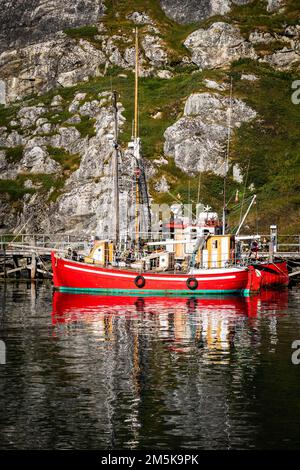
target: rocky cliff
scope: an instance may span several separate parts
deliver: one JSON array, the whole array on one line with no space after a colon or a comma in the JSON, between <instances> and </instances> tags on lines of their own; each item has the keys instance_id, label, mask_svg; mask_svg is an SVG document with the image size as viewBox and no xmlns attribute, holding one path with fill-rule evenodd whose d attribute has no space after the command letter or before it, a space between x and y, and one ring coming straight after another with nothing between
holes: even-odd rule
<instances>
[{"instance_id":1,"label":"rocky cliff","mask_svg":"<svg viewBox=\"0 0 300 470\"><path fill-rule=\"evenodd\" d=\"M0 35L0 52L18 48L43 41L52 37L58 32L68 28L94 24L102 17L105 8L102 0L66 0L62 1L58 0L1 0L0 19L1 28Z\"/></svg>"},{"instance_id":2,"label":"rocky cliff","mask_svg":"<svg viewBox=\"0 0 300 470\"><path fill-rule=\"evenodd\" d=\"M300 76L300 27L297 0L231 0L221 2L217 0L96 1L84 0L68 1L12 0L3 2L0 12L0 64L2 100L5 104L0 110L0 225L3 232L18 230L26 224L27 231L109 234L111 229L112 203L111 167L113 119L110 97L113 88L119 92L119 122L124 150L121 165L123 195L131 191L131 159L125 144L130 140L133 105L134 27L138 25L140 42L140 131L143 141L152 198L155 202L195 201L199 199L219 210L222 199L222 182L230 133L228 189L229 194L239 191L248 195L255 189L259 194L261 220L263 224L282 221L287 210L290 215L290 227L297 229L299 211L298 198L299 176L295 170L299 165L299 107L291 102L292 84ZM239 216L238 208L231 216L233 225Z\"/></svg>"}]
</instances>

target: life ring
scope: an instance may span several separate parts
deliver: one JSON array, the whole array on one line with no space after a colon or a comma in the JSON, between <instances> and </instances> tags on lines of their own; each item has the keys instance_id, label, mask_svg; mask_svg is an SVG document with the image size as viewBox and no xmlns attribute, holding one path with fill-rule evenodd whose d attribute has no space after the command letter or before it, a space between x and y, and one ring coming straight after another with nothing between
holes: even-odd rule
<instances>
[{"instance_id":1,"label":"life ring","mask_svg":"<svg viewBox=\"0 0 300 470\"><path fill-rule=\"evenodd\" d=\"M198 287L198 281L195 277L191 277L189 278L188 278L186 282L187 286L190 290L196 290Z\"/></svg>"},{"instance_id":2,"label":"life ring","mask_svg":"<svg viewBox=\"0 0 300 470\"><path fill-rule=\"evenodd\" d=\"M143 288L144 287L146 282L144 277L140 275L136 277L134 281L135 285L139 288Z\"/></svg>"}]
</instances>

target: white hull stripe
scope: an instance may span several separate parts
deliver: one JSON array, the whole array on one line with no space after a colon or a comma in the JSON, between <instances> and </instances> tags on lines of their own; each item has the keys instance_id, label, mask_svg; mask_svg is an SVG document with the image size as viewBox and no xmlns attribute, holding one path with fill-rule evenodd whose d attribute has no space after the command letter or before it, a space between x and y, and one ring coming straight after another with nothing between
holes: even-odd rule
<instances>
[{"instance_id":1,"label":"white hull stripe","mask_svg":"<svg viewBox=\"0 0 300 470\"><path fill-rule=\"evenodd\" d=\"M195 277L199 281L209 281L220 280L235 279L236 275L217 276L211 277L204 277L195 275L187 276L186 278L164 277L152 276L144 275L145 280L168 281L185 282L190 277ZM124 274L106 271L98 271L85 268L77 267L65 264L64 267L70 269L94 274L104 276L109 276L126 278L135 279L137 275Z\"/></svg>"}]
</instances>

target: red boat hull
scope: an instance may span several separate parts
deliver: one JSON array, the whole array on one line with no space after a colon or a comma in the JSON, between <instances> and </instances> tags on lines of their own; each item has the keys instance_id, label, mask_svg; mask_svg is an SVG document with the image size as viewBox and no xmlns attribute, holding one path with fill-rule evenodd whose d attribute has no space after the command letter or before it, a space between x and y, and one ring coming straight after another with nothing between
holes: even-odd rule
<instances>
[{"instance_id":1,"label":"red boat hull","mask_svg":"<svg viewBox=\"0 0 300 470\"><path fill-rule=\"evenodd\" d=\"M108 268L104 268L96 265L73 261L68 259L62 258L53 253L52 255L53 277L54 285L58 290L66 292L75 290L78 291L94 293L120 293L144 295L151 295L173 294L186 295L238 293L243 295L247 295L251 292L259 291L261 279L260 273L252 267L246 268L232 268L209 270L194 275L180 274L143 273L120 269ZM195 289L189 288L187 280L192 277L196 279L198 284ZM136 283L138 276L142 276L144 283L143 287L138 287Z\"/></svg>"},{"instance_id":2,"label":"red boat hull","mask_svg":"<svg viewBox=\"0 0 300 470\"><path fill-rule=\"evenodd\" d=\"M286 261L277 261L273 263L267 262L262 262L256 265L254 265L255 269L259 270L261 274L261 288L269 288L284 287L288 286L289 282L289 278L287 265Z\"/></svg>"}]
</instances>

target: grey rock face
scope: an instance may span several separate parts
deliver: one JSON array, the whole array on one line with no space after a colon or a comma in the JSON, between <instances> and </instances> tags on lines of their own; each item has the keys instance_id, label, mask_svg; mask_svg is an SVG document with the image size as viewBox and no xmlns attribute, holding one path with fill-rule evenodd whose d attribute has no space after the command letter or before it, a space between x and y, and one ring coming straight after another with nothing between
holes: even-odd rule
<instances>
[{"instance_id":1,"label":"grey rock face","mask_svg":"<svg viewBox=\"0 0 300 470\"><path fill-rule=\"evenodd\" d=\"M67 36L62 32L58 32L49 39L22 48L6 51L0 54L0 73L4 80L6 91L6 102L11 102L37 92L42 93L60 86L71 86L81 81L86 81L92 77L105 74L108 67L114 65L127 69L133 69L135 65L135 50L133 46L133 37L124 34L112 35L102 30L102 34L96 35L98 46L96 47L89 41L82 39L73 39ZM160 73L159 69L168 63L168 55L166 45L159 35L160 31L152 25L146 25L141 41L140 62L140 76L146 76L152 73Z\"/></svg>"},{"instance_id":2,"label":"grey rock face","mask_svg":"<svg viewBox=\"0 0 300 470\"><path fill-rule=\"evenodd\" d=\"M51 159L45 147L41 147L37 145L32 145L28 144L24 149L23 156L18 164L8 162L6 158L5 151L0 151L0 179L15 179L18 174L30 173L35 174L55 174L61 171L61 167L55 160Z\"/></svg>"},{"instance_id":3,"label":"grey rock face","mask_svg":"<svg viewBox=\"0 0 300 470\"><path fill-rule=\"evenodd\" d=\"M203 81L206 87L212 89L216 90L223 91L227 88L228 88L228 86L222 83L219 83L213 80L205 79Z\"/></svg>"},{"instance_id":4,"label":"grey rock face","mask_svg":"<svg viewBox=\"0 0 300 470\"><path fill-rule=\"evenodd\" d=\"M273 12L278 10L285 5L286 1L287 0L268 0L267 9L269 12Z\"/></svg>"},{"instance_id":5,"label":"grey rock face","mask_svg":"<svg viewBox=\"0 0 300 470\"><path fill-rule=\"evenodd\" d=\"M191 174L196 172L211 171L220 175L224 175L225 170L225 145L228 134L230 99L215 93L201 93L191 95L188 99L185 105L184 116L180 119L172 126L167 129L165 133L165 144L164 149L165 155L174 157L176 165L184 171ZM232 103L231 124L232 128L240 126L242 122L250 121L255 118L256 112L249 107L244 102L234 98Z\"/></svg>"},{"instance_id":6,"label":"grey rock face","mask_svg":"<svg viewBox=\"0 0 300 470\"><path fill-rule=\"evenodd\" d=\"M153 22L149 16L144 12L140 13L141 12L134 12L128 16L128 19L132 21L134 23L138 25L153 24Z\"/></svg>"},{"instance_id":7,"label":"grey rock face","mask_svg":"<svg viewBox=\"0 0 300 470\"><path fill-rule=\"evenodd\" d=\"M72 39L66 37L62 34L53 40L28 46L22 49L2 53L0 56L0 68L2 76L7 78L6 82L7 94L7 101L13 101L21 98L31 93L39 91L44 92L54 87L56 88L60 85L65 86L70 86L78 82L99 74L99 68L101 64L105 64L105 58L104 53L92 46L89 42L82 40L78 42Z\"/></svg>"},{"instance_id":8,"label":"grey rock face","mask_svg":"<svg viewBox=\"0 0 300 470\"><path fill-rule=\"evenodd\" d=\"M17 170L15 166L15 165L9 163L6 158L6 153L3 149L0 152L0 179L13 179L15 178L17 174Z\"/></svg>"},{"instance_id":9,"label":"grey rock face","mask_svg":"<svg viewBox=\"0 0 300 470\"><path fill-rule=\"evenodd\" d=\"M260 61L269 63L271 66L280 70L288 70L294 65L298 65L300 69L300 41L295 48L284 47L283 49L276 51L273 55L266 56L262 59Z\"/></svg>"},{"instance_id":10,"label":"grey rock face","mask_svg":"<svg viewBox=\"0 0 300 470\"><path fill-rule=\"evenodd\" d=\"M56 209L53 213L53 217L58 231L63 230L69 233L78 233L83 232L89 234L111 234L113 223L112 175L111 158L114 150L113 143L109 136L113 133L114 127L113 114L111 108L98 106L98 114L93 113L96 119L96 136L85 142L80 151L82 156L80 166L70 177L66 182L64 194L58 199ZM119 123L121 129L124 122L124 118L122 114L123 109L120 105L119 112ZM96 109L93 103L92 108Z\"/></svg>"},{"instance_id":11,"label":"grey rock face","mask_svg":"<svg viewBox=\"0 0 300 470\"><path fill-rule=\"evenodd\" d=\"M71 28L96 23L103 15L105 8L102 0L4 0L0 0L0 52L9 49L23 47L49 37L53 34L66 28Z\"/></svg>"},{"instance_id":12,"label":"grey rock face","mask_svg":"<svg viewBox=\"0 0 300 470\"><path fill-rule=\"evenodd\" d=\"M272 42L275 41L275 37L270 33L268 32L254 31L250 33L249 37L249 41L254 44L263 44L261 43L267 44Z\"/></svg>"},{"instance_id":13,"label":"grey rock face","mask_svg":"<svg viewBox=\"0 0 300 470\"><path fill-rule=\"evenodd\" d=\"M25 149L23 158L20 162L19 168L19 172L25 172L37 174L41 173L42 174L48 173L49 174L55 174L61 170L61 166L54 160L50 158L48 153L44 148L37 146L33 146L35 147Z\"/></svg>"},{"instance_id":14,"label":"grey rock face","mask_svg":"<svg viewBox=\"0 0 300 470\"><path fill-rule=\"evenodd\" d=\"M223 15L229 12L232 4L237 4L241 5L249 3L254 0L160 0L161 6L167 16L179 23L185 24L197 22L215 15Z\"/></svg>"},{"instance_id":15,"label":"grey rock face","mask_svg":"<svg viewBox=\"0 0 300 470\"><path fill-rule=\"evenodd\" d=\"M282 33L274 33L272 34L259 31L252 31L249 36L249 41L254 44L269 44L276 41L279 43L279 47L275 52L271 53L267 50L260 53L259 61L266 62L278 70L287 70L296 65L300 64L300 25L290 25L283 30ZM280 43L282 44L280 49Z\"/></svg>"},{"instance_id":16,"label":"grey rock face","mask_svg":"<svg viewBox=\"0 0 300 470\"><path fill-rule=\"evenodd\" d=\"M50 144L54 147L62 148L75 154L79 152L86 144L85 139L82 139L79 131L74 127L60 127L57 134L51 137Z\"/></svg>"},{"instance_id":17,"label":"grey rock face","mask_svg":"<svg viewBox=\"0 0 300 470\"><path fill-rule=\"evenodd\" d=\"M300 67L300 25L292 25L285 28L282 34L275 34L272 39L275 40L280 41L284 47L275 51L273 54L265 55L258 60L269 63L273 67L280 70L288 70L294 66L298 66L298 70Z\"/></svg>"},{"instance_id":18,"label":"grey rock face","mask_svg":"<svg viewBox=\"0 0 300 470\"><path fill-rule=\"evenodd\" d=\"M31 126L35 124L39 117L43 115L46 111L45 107L43 106L38 106L36 107L25 107L21 108L18 114L22 128L30 127Z\"/></svg>"},{"instance_id":19,"label":"grey rock face","mask_svg":"<svg viewBox=\"0 0 300 470\"><path fill-rule=\"evenodd\" d=\"M143 48L145 52L146 57L149 59L151 65L160 66L158 65L163 65L167 63L168 57L166 52L162 46L161 40L156 36L148 35L148 34L144 36L142 43Z\"/></svg>"},{"instance_id":20,"label":"grey rock face","mask_svg":"<svg viewBox=\"0 0 300 470\"><path fill-rule=\"evenodd\" d=\"M233 61L242 58L250 58L255 59L257 56L253 47L250 43L243 38L238 28L226 23L218 22L213 24L207 29L199 29L189 35L185 42L185 46L192 51L192 61L202 69L222 67L228 65Z\"/></svg>"},{"instance_id":21,"label":"grey rock face","mask_svg":"<svg viewBox=\"0 0 300 470\"><path fill-rule=\"evenodd\" d=\"M167 181L165 176L162 176L154 185L154 189L158 192L163 193L168 192L170 188Z\"/></svg>"},{"instance_id":22,"label":"grey rock face","mask_svg":"<svg viewBox=\"0 0 300 470\"><path fill-rule=\"evenodd\" d=\"M255 75L253 74L242 74L241 76L241 80L246 80L251 82L252 81L256 81L260 79Z\"/></svg>"},{"instance_id":23,"label":"grey rock face","mask_svg":"<svg viewBox=\"0 0 300 470\"><path fill-rule=\"evenodd\" d=\"M85 98L85 94L77 94L72 101L80 104L79 109L82 114L95 119L96 136L91 138L82 138L79 132L75 127L62 125L57 127L55 135L41 136L30 134L22 137L22 144L24 148L23 156L20 162L15 164L7 162L5 149L0 151L0 178L15 179L19 173L31 175L48 174L60 175L62 171L61 165L51 158L47 150L47 146L60 148L73 154L79 154L81 159L79 168L66 179L63 194L51 205L47 199L50 193L26 194L23 199L23 209L18 223L22 226L29 217L28 230L72 233L112 235L113 220L112 193L112 176L111 157L114 151L113 141L110 137L114 130L114 122L112 109L109 105L110 99L110 93L104 92L99 94L99 100L82 102ZM28 106L20 109L18 117L30 120L36 129L48 124L39 109L43 107ZM9 133L6 128L1 128L0 133L6 147L19 145L16 135L16 131ZM0 219L0 225L4 219L10 224L7 214L8 206L7 202L0 201L1 214ZM119 124L121 129L125 119L122 114L124 109L119 102ZM32 184L29 177L24 187L31 191L40 183ZM124 163L127 174L130 170L130 159ZM10 229L15 228L17 220L13 219ZM132 180L126 176L124 186ZM77 113L72 116L79 117Z\"/></svg>"}]
</instances>

